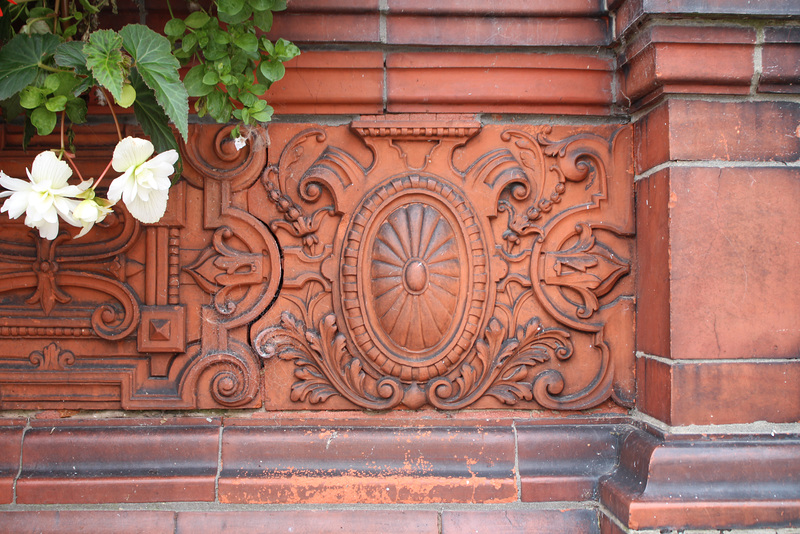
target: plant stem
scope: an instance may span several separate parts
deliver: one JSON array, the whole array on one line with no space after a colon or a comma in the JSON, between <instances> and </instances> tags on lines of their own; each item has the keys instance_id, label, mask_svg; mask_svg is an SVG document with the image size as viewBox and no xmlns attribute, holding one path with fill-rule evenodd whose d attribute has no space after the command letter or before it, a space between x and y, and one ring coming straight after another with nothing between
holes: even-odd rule
<instances>
[{"instance_id":1,"label":"plant stem","mask_svg":"<svg viewBox=\"0 0 800 534\"><path fill-rule=\"evenodd\" d=\"M41 62L38 62L38 67L42 69L50 72L61 73L68 73L73 74L73 72L72 71L60 69L46 65Z\"/></svg>"},{"instance_id":2,"label":"plant stem","mask_svg":"<svg viewBox=\"0 0 800 534\"><path fill-rule=\"evenodd\" d=\"M169 0L166 1L169 13L171 18L175 18L172 10L171 5Z\"/></svg>"},{"instance_id":3,"label":"plant stem","mask_svg":"<svg viewBox=\"0 0 800 534\"><path fill-rule=\"evenodd\" d=\"M65 111L61 111L60 130L60 140L61 150L63 151L65 147L64 141L65 131Z\"/></svg>"},{"instance_id":4,"label":"plant stem","mask_svg":"<svg viewBox=\"0 0 800 534\"><path fill-rule=\"evenodd\" d=\"M113 160L110 160L106 167L99 177L98 177L97 181L93 184L92 189L96 189L96 188L101 182L111 167L112 163Z\"/></svg>"},{"instance_id":5,"label":"plant stem","mask_svg":"<svg viewBox=\"0 0 800 534\"><path fill-rule=\"evenodd\" d=\"M63 153L68 162L72 167L74 170L76 174L83 183L84 179L73 159L75 156L72 154L68 152L64 151Z\"/></svg>"},{"instance_id":6,"label":"plant stem","mask_svg":"<svg viewBox=\"0 0 800 534\"><path fill-rule=\"evenodd\" d=\"M120 127L113 105L113 98L107 93L103 89L103 88L98 86L100 90L103 94L109 107L118 135L119 140L122 141L122 136Z\"/></svg>"},{"instance_id":7,"label":"plant stem","mask_svg":"<svg viewBox=\"0 0 800 534\"><path fill-rule=\"evenodd\" d=\"M56 0L54 8L54 12L53 33L57 35L58 35L59 12L61 5L61 3L57 0Z\"/></svg>"}]
</instances>

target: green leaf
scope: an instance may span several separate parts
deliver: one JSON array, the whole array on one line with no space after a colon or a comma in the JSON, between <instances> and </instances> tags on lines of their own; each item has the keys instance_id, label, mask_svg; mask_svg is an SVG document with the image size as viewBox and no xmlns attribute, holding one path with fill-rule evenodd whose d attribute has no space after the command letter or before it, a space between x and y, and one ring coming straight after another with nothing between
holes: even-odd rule
<instances>
[{"instance_id":1,"label":"green leaf","mask_svg":"<svg viewBox=\"0 0 800 534\"><path fill-rule=\"evenodd\" d=\"M15 94L33 82L40 70L37 64L55 51L59 41L58 37L51 34L46 34L29 36L20 34L0 48L0 95L0 100L4 100Z\"/></svg>"},{"instance_id":2,"label":"green leaf","mask_svg":"<svg viewBox=\"0 0 800 534\"><path fill-rule=\"evenodd\" d=\"M236 15L244 8L245 4L244 0L217 0L217 6L219 14Z\"/></svg>"},{"instance_id":3,"label":"green leaf","mask_svg":"<svg viewBox=\"0 0 800 534\"><path fill-rule=\"evenodd\" d=\"M273 0L250 0L250 4L254 10L259 11L263 11L272 9L274 3Z\"/></svg>"},{"instance_id":4,"label":"green leaf","mask_svg":"<svg viewBox=\"0 0 800 534\"><path fill-rule=\"evenodd\" d=\"M74 68L77 73L82 74L88 74L87 61L86 55L83 52L84 43L81 41L72 41L62 43L56 48L54 58L57 65L68 68Z\"/></svg>"},{"instance_id":5,"label":"green leaf","mask_svg":"<svg viewBox=\"0 0 800 534\"><path fill-rule=\"evenodd\" d=\"M77 25L73 24L68 26L64 29L62 33L62 37L66 39L69 38L73 37L77 32Z\"/></svg>"},{"instance_id":6,"label":"green leaf","mask_svg":"<svg viewBox=\"0 0 800 534\"><path fill-rule=\"evenodd\" d=\"M275 44L275 50L273 56L276 59L284 62L290 60L300 54L300 51L298 47L292 43L284 39L280 38Z\"/></svg>"},{"instance_id":7,"label":"green leaf","mask_svg":"<svg viewBox=\"0 0 800 534\"><path fill-rule=\"evenodd\" d=\"M259 69L266 79L272 82L280 80L285 75L285 66L279 61L269 60L271 61L262 61L259 66Z\"/></svg>"},{"instance_id":8,"label":"green leaf","mask_svg":"<svg viewBox=\"0 0 800 534\"><path fill-rule=\"evenodd\" d=\"M123 40L123 46L133 58L138 72L143 80L154 92L156 99L186 141L188 137L188 95L186 89L180 79L178 71L180 64L171 52L171 47L168 39L145 26L136 24L126 26L120 30Z\"/></svg>"},{"instance_id":9,"label":"green leaf","mask_svg":"<svg viewBox=\"0 0 800 534\"><path fill-rule=\"evenodd\" d=\"M219 77L215 71L209 71L203 74L202 80L201 80L203 84L214 87L212 86L216 85L219 81Z\"/></svg>"},{"instance_id":10,"label":"green leaf","mask_svg":"<svg viewBox=\"0 0 800 534\"><path fill-rule=\"evenodd\" d=\"M47 81L51 79L55 79L57 83L54 92L55 96L63 95L68 97L77 96L74 93L75 88L82 82L82 78L75 77L73 74L66 72L60 72L58 73L54 73L49 75L45 82L47 85Z\"/></svg>"},{"instance_id":11,"label":"green leaf","mask_svg":"<svg viewBox=\"0 0 800 534\"><path fill-rule=\"evenodd\" d=\"M85 44L83 51L87 58L87 65L91 70L94 77L98 84L108 89L117 101L121 98L122 85L125 77L122 53L120 49L123 43L122 37L112 30L99 30L92 33L89 38L89 42Z\"/></svg>"},{"instance_id":12,"label":"green leaf","mask_svg":"<svg viewBox=\"0 0 800 534\"><path fill-rule=\"evenodd\" d=\"M258 39L255 34L251 33L244 33L237 36L234 40L234 44L240 48L247 51L253 52L258 50Z\"/></svg>"},{"instance_id":13,"label":"green leaf","mask_svg":"<svg viewBox=\"0 0 800 534\"><path fill-rule=\"evenodd\" d=\"M198 43L197 37L192 33L188 33L182 40L181 44L181 48L184 52L188 53L192 53L194 49Z\"/></svg>"},{"instance_id":14,"label":"green leaf","mask_svg":"<svg viewBox=\"0 0 800 534\"><path fill-rule=\"evenodd\" d=\"M210 18L205 12L201 11L195 11L188 16L185 20L185 25L191 28L196 29L203 27L210 19Z\"/></svg>"},{"instance_id":15,"label":"green leaf","mask_svg":"<svg viewBox=\"0 0 800 534\"><path fill-rule=\"evenodd\" d=\"M57 121L57 117L56 113L51 111L44 107L37 107L30 115L31 124L36 128L38 135L47 135L51 133L55 127Z\"/></svg>"},{"instance_id":16,"label":"green leaf","mask_svg":"<svg viewBox=\"0 0 800 534\"><path fill-rule=\"evenodd\" d=\"M249 19L253 13L252 9L249 5L245 5L243 9L234 14L219 12L218 13L219 20L228 24L229 25L235 24L239 24Z\"/></svg>"},{"instance_id":17,"label":"green leaf","mask_svg":"<svg viewBox=\"0 0 800 534\"><path fill-rule=\"evenodd\" d=\"M233 111L227 96L218 90L215 90L207 96L207 108L208 112L215 121L219 123L224 123L230 121L231 113Z\"/></svg>"},{"instance_id":18,"label":"green leaf","mask_svg":"<svg viewBox=\"0 0 800 534\"><path fill-rule=\"evenodd\" d=\"M274 110L271 106L267 105L263 110L252 114L251 117L257 121L262 122L268 122L271 120Z\"/></svg>"},{"instance_id":19,"label":"green leaf","mask_svg":"<svg viewBox=\"0 0 800 534\"><path fill-rule=\"evenodd\" d=\"M272 8L272 11L282 11L287 9L287 1L285 0L275 0Z\"/></svg>"},{"instance_id":20,"label":"green leaf","mask_svg":"<svg viewBox=\"0 0 800 534\"><path fill-rule=\"evenodd\" d=\"M208 84L204 83L205 69L203 65L196 65L188 71L183 81L184 84L190 97L200 97L209 94L213 89L215 84Z\"/></svg>"},{"instance_id":21,"label":"green leaf","mask_svg":"<svg viewBox=\"0 0 800 534\"><path fill-rule=\"evenodd\" d=\"M86 121L87 113L88 110L86 102L81 98L73 98L67 102L65 110L68 118L73 123L79 124Z\"/></svg>"},{"instance_id":22,"label":"green leaf","mask_svg":"<svg viewBox=\"0 0 800 534\"><path fill-rule=\"evenodd\" d=\"M46 102L46 97L42 90L33 86L28 86L19 93L19 103L22 108L29 109L35 109Z\"/></svg>"},{"instance_id":23,"label":"green leaf","mask_svg":"<svg viewBox=\"0 0 800 534\"><path fill-rule=\"evenodd\" d=\"M136 118L145 133L149 137L157 152L161 153L167 150L174 149L180 153L178 143L172 130L169 126L169 119L157 101L154 91L148 87L136 69L132 69L130 79L133 87L136 91L137 97L133 107Z\"/></svg>"},{"instance_id":24,"label":"green leaf","mask_svg":"<svg viewBox=\"0 0 800 534\"><path fill-rule=\"evenodd\" d=\"M66 96L55 96L47 100L45 106L49 111L54 112L59 112L64 110L68 99Z\"/></svg>"},{"instance_id":25,"label":"green leaf","mask_svg":"<svg viewBox=\"0 0 800 534\"><path fill-rule=\"evenodd\" d=\"M182 19L173 18L165 24L164 33L168 36L173 37L177 37L181 36L185 33L186 25Z\"/></svg>"},{"instance_id":26,"label":"green leaf","mask_svg":"<svg viewBox=\"0 0 800 534\"><path fill-rule=\"evenodd\" d=\"M45 94L53 93L59 88L60 82L59 78L55 74L50 74L45 78L43 86L43 90Z\"/></svg>"},{"instance_id":27,"label":"green leaf","mask_svg":"<svg viewBox=\"0 0 800 534\"><path fill-rule=\"evenodd\" d=\"M230 35L225 31L214 30L216 31L211 32L212 38L215 43L221 45L226 45L230 43Z\"/></svg>"},{"instance_id":28,"label":"green leaf","mask_svg":"<svg viewBox=\"0 0 800 534\"><path fill-rule=\"evenodd\" d=\"M273 15L271 11L256 11L254 14L254 23L256 27L265 32L267 32L271 30L273 22Z\"/></svg>"}]
</instances>

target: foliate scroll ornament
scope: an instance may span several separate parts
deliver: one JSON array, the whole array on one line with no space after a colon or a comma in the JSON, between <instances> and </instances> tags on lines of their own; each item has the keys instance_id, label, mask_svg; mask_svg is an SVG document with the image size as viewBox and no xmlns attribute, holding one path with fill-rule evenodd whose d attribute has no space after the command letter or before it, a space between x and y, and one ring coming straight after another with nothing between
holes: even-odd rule
<instances>
[{"instance_id":1,"label":"foliate scroll ornament","mask_svg":"<svg viewBox=\"0 0 800 534\"><path fill-rule=\"evenodd\" d=\"M75 356L73 352L63 349L56 343L50 343L41 351L35 351L30 354L29 361L36 367L41 370L48 371L56 371L63 370L75 363Z\"/></svg>"},{"instance_id":2,"label":"foliate scroll ornament","mask_svg":"<svg viewBox=\"0 0 800 534\"><path fill-rule=\"evenodd\" d=\"M288 140L278 159L261 175L265 199L271 207L262 214L283 245L285 282L274 306L251 327L251 344L270 369L271 362L291 362L295 368L290 400L305 406L344 401L367 409L382 410L402 405L414 409L427 405L441 409L458 409L476 405L533 403L553 409L579 409L597 405L611 396L615 363L602 329L617 283L630 272L629 261L615 251L616 242L606 236L625 236L627 231L594 215L608 199L607 177L614 168L610 139L587 132L554 140L549 128L481 129L477 122L423 124L379 119L355 122L351 129L364 140L374 159L362 162L332 141L343 137L334 129L307 128Z\"/></svg>"}]
</instances>

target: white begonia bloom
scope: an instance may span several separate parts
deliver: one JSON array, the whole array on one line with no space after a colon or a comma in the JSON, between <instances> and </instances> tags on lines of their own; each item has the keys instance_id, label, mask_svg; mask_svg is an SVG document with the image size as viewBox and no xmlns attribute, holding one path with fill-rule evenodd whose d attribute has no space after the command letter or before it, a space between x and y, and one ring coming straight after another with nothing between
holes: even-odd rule
<instances>
[{"instance_id":1,"label":"white begonia bloom","mask_svg":"<svg viewBox=\"0 0 800 534\"><path fill-rule=\"evenodd\" d=\"M9 191L0 192L0 198L10 196L4 203L0 212L7 212L12 219L26 213L25 224L30 227L39 229L39 236L52 241L58 234L59 227L58 216L73 226L82 226L74 218L71 213L80 202L74 198L90 186L92 181L85 181L78 185L69 185L67 181L72 176L72 171L66 162L58 159L52 151L39 153L34 160L30 170L26 170L30 181L12 178L0 171L0 184Z\"/></svg>"},{"instance_id":2,"label":"white begonia bloom","mask_svg":"<svg viewBox=\"0 0 800 534\"><path fill-rule=\"evenodd\" d=\"M169 189L171 185L170 177L174 172L174 166L179 156L175 150L169 150L149 159L155 150L150 140L128 137L118 143L113 153L112 167L123 174L112 181L108 191L108 199L112 202L116 202L121 198L133 217L144 223L155 223L164 215L167 205Z\"/></svg>"},{"instance_id":3,"label":"white begonia bloom","mask_svg":"<svg viewBox=\"0 0 800 534\"><path fill-rule=\"evenodd\" d=\"M90 189L79 195L86 199L82 201L73 209L72 215L76 221L83 226L82 230L75 238L81 237L90 231L94 224L103 221L108 214L112 212L113 203L103 199L95 198L94 190Z\"/></svg>"}]
</instances>

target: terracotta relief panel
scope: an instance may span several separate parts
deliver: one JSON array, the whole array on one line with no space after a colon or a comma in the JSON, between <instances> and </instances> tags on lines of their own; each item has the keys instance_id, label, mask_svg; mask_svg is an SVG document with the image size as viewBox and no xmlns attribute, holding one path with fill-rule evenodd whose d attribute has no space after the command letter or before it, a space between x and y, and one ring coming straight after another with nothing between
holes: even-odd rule
<instances>
[{"instance_id":1,"label":"terracotta relief panel","mask_svg":"<svg viewBox=\"0 0 800 534\"><path fill-rule=\"evenodd\" d=\"M553 409L585 409L612 399L627 405L632 399L632 232L630 136L628 128L602 127L588 128L489 126L451 116L436 121L412 118L365 117L347 127L273 126L270 161L260 180L262 187L250 190L251 213L268 223L283 249L283 282L275 304L249 329L252 346L265 363L265 405L273 409L390 408L543 407Z\"/></svg>"},{"instance_id":2,"label":"terracotta relief panel","mask_svg":"<svg viewBox=\"0 0 800 534\"><path fill-rule=\"evenodd\" d=\"M89 236L75 240L65 233L49 243L4 218L0 246L0 407L168 408L364 409L502 407L585 409L610 401L625 405L633 399L632 182L630 128L611 125L589 127L482 125L464 116L363 117L347 126L277 124L254 134L248 147L237 152L224 127L196 126L184 151L184 180L172 190L168 216L156 225L141 225L121 211Z\"/></svg>"}]
</instances>

